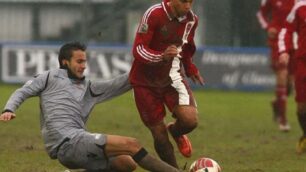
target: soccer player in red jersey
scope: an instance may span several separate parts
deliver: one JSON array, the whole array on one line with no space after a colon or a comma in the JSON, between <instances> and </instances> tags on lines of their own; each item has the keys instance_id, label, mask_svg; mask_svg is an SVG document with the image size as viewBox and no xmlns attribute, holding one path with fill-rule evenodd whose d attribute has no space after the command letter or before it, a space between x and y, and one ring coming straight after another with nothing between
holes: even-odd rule
<instances>
[{"instance_id":1,"label":"soccer player in red jersey","mask_svg":"<svg viewBox=\"0 0 306 172\"><path fill-rule=\"evenodd\" d=\"M184 76L186 74L192 81L203 85L204 81L195 65L192 61L192 57L196 50L194 39L195 31L198 24L198 18L191 9L194 0L164 0L161 3L151 6L144 14L139 25L133 47L133 51L134 59L130 73L130 81L134 90L135 102L143 122L149 129L153 135L155 149L161 159L167 162L173 166L178 167L174 153L174 149L168 137L168 131L176 142L180 152L186 157L190 157L192 152L192 146L186 134L196 128L198 122L198 118L196 104L190 88ZM165 105L176 120L167 124L164 120L166 113Z\"/></svg>"},{"instance_id":2,"label":"soccer player in red jersey","mask_svg":"<svg viewBox=\"0 0 306 172\"><path fill-rule=\"evenodd\" d=\"M286 65L291 57L289 53L293 46L292 37L293 33L296 32L298 36L298 47L295 51L296 64L295 65L295 85L296 95L295 99L297 103L297 114L299 123L303 132L303 134L300 139L297 145L297 153L301 153L306 152L306 48L305 50L306 44L306 0L302 0L297 2L288 16L286 21L285 26L281 31L279 35L279 40L280 62Z\"/></svg>"},{"instance_id":3,"label":"soccer player in red jersey","mask_svg":"<svg viewBox=\"0 0 306 172\"><path fill-rule=\"evenodd\" d=\"M293 79L292 75L293 67L293 61L290 61L289 65L285 66L279 62L278 48L277 43L278 45L278 36L279 32L283 25L285 21L287 16L295 3L295 0L262 0L260 8L257 14L257 18L262 28L267 31L268 40L268 44L270 48L271 52L270 57L271 55L271 67L274 72L276 77L275 100L272 101L272 106L274 113L274 118L279 124L279 129L282 131L290 131L290 126L287 121L286 113L287 99L287 95Z\"/></svg>"}]
</instances>

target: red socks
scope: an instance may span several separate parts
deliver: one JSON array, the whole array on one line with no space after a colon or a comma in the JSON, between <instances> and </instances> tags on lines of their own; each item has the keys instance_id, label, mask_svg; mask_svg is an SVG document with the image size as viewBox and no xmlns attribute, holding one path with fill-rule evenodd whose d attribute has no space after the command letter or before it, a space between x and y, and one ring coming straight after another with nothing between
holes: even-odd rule
<instances>
[{"instance_id":1,"label":"red socks","mask_svg":"<svg viewBox=\"0 0 306 172\"><path fill-rule=\"evenodd\" d=\"M280 123L285 124L287 121L286 116L286 112L287 96L287 88L284 86L277 86L276 91L276 102L279 114L278 113L279 117Z\"/></svg>"}]
</instances>

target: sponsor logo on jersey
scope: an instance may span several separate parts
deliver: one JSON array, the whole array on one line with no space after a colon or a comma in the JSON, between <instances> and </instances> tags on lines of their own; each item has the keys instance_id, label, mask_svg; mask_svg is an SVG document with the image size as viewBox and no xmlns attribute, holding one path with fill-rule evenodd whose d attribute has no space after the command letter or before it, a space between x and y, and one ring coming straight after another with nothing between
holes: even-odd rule
<instances>
[{"instance_id":1,"label":"sponsor logo on jersey","mask_svg":"<svg viewBox=\"0 0 306 172\"><path fill-rule=\"evenodd\" d=\"M160 32L161 30L161 34L165 37L169 35L169 33L168 29L166 25L165 25L161 28Z\"/></svg>"},{"instance_id":2,"label":"sponsor logo on jersey","mask_svg":"<svg viewBox=\"0 0 306 172\"><path fill-rule=\"evenodd\" d=\"M139 28L138 31L138 33L147 33L148 31L149 26L148 25L147 23L142 23Z\"/></svg>"}]
</instances>

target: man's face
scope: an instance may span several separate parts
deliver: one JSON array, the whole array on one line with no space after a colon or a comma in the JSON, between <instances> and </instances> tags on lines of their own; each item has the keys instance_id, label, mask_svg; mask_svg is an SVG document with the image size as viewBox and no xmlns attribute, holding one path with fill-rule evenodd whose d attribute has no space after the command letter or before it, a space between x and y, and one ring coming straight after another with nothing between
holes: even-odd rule
<instances>
[{"instance_id":1,"label":"man's face","mask_svg":"<svg viewBox=\"0 0 306 172\"><path fill-rule=\"evenodd\" d=\"M193 0L172 0L171 2L173 6L175 12L178 17L184 16L185 15L190 11L192 6Z\"/></svg>"},{"instance_id":2,"label":"man's face","mask_svg":"<svg viewBox=\"0 0 306 172\"><path fill-rule=\"evenodd\" d=\"M86 57L86 53L84 51L80 50L76 50L72 52L72 56L70 60L71 61L65 60L62 62L67 65L67 66L70 70L76 77L80 79L84 77L83 73L86 68L86 64L87 60Z\"/></svg>"}]
</instances>

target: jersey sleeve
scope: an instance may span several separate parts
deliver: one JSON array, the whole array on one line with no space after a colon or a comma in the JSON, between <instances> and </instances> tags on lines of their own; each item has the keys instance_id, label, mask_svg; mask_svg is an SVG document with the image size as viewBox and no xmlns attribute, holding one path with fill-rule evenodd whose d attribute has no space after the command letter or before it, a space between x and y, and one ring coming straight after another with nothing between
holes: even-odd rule
<instances>
[{"instance_id":1,"label":"jersey sleeve","mask_svg":"<svg viewBox=\"0 0 306 172\"><path fill-rule=\"evenodd\" d=\"M258 21L260 25L263 29L268 29L269 25L269 16L271 8L271 4L270 0L262 0L261 3L260 7L256 15Z\"/></svg>"},{"instance_id":2,"label":"jersey sleeve","mask_svg":"<svg viewBox=\"0 0 306 172\"><path fill-rule=\"evenodd\" d=\"M297 9L295 8L293 8L291 12L289 14L285 22L285 24L283 28L281 30L278 36L279 41L278 42L278 52L281 53L287 52L288 54L293 48L293 34L296 30L297 26L297 18L296 13Z\"/></svg>"},{"instance_id":3,"label":"jersey sleeve","mask_svg":"<svg viewBox=\"0 0 306 172\"><path fill-rule=\"evenodd\" d=\"M182 51L181 56L183 57L182 60L183 65L187 76L189 77L193 75L198 73L199 72L196 66L193 62L193 56L196 50L196 48L194 40L195 31L197 27L198 24L197 19L191 31L189 36L188 37L188 43L184 45Z\"/></svg>"},{"instance_id":4,"label":"jersey sleeve","mask_svg":"<svg viewBox=\"0 0 306 172\"><path fill-rule=\"evenodd\" d=\"M162 56L163 52L153 50L149 48L151 41L157 26L158 26L158 14L149 10L145 12L139 25L138 28L135 39L133 47L133 55L135 59L140 61L144 63L156 63L162 61Z\"/></svg>"},{"instance_id":5,"label":"jersey sleeve","mask_svg":"<svg viewBox=\"0 0 306 172\"><path fill-rule=\"evenodd\" d=\"M32 79L28 81L20 88L15 91L10 97L4 109L7 110L11 110L9 111L15 112L18 108L26 99L30 97L37 96L43 91L46 86L49 75L49 72L47 72L40 75L39 75Z\"/></svg>"},{"instance_id":6,"label":"jersey sleeve","mask_svg":"<svg viewBox=\"0 0 306 172\"><path fill-rule=\"evenodd\" d=\"M112 79L103 81L95 82L91 82L89 87L90 91L92 97L97 98L97 99L96 103L100 103L104 101L125 93L131 89L131 86L128 79L128 73L125 73L125 74L118 76Z\"/></svg>"}]
</instances>

